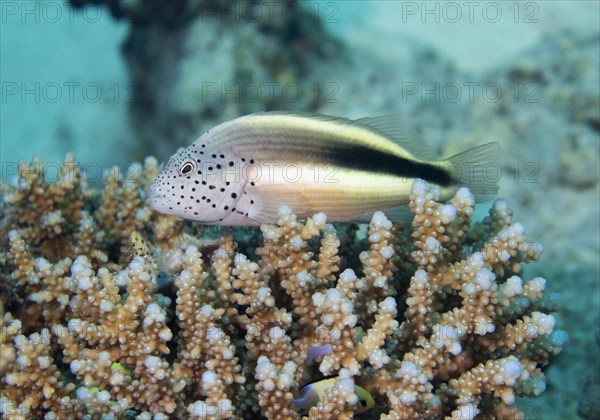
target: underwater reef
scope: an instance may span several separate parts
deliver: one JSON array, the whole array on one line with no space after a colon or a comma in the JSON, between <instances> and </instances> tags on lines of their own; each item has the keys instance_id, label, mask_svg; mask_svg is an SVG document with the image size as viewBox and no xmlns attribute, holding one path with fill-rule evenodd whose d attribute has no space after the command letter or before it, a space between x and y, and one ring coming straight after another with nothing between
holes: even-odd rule
<instances>
[{"instance_id":1,"label":"underwater reef","mask_svg":"<svg viewBox=\"0 0 600 420\"><path fill-rule=\"evenodd\" d=\"M57 180L48 183L42 162L21 163L17 181L3 187L0 268L0 407L4 418L75 418L107 416L117 418L301 418L294 402L304 385L332 376L337 381L302 418L522 418L517 397L536 396L546 389L543 369L566 342L566 333L555 328L556 296L545 293L545 278L523 278L524 264L540 259L542 245L525 240L525 230L502 198L495 201L483 221L473 221L474 197L463 187L446 203L440 203L440 191L418 179L412 186L409 207L414 216L411 226L393 225L381 211L375 213L366 231L353 225L331 225L323 213L299 221L288 206L280 205L277 224L236 230L205 228L151 211L145 202L147 185L156 177L160 167L153 157L124 174L115 168L108 172L102 189L89 187L72 157L67 155ZM354 385L367 389L377 406L362 413Z\"/></svg>"},{"instance_id":2,"label":"underwater reef","mask_svg":"<svg viewBox=\"0 0 600 420\"><path fill-rule=\"evenodd\" d=\"M180 0L169 2L162 0L69 0L72 6L78 8L91 4L105 5L115 19L129 21L129 33L122 46L122 52L134 90L134 99L130 104L130 121L139 138L144 139L143 147L134 148L131 153L138 158L151 154L161 157L171 154L173 147L184 146L202 130L217 123L242 115L266 110L289 109L316 110L322 98L332 92L333 87L312 71L327 62L344 62L345 49L342 43L327 32L322 21L297 0L274 1L238 0Z\"/></svg>"}]
</instances>

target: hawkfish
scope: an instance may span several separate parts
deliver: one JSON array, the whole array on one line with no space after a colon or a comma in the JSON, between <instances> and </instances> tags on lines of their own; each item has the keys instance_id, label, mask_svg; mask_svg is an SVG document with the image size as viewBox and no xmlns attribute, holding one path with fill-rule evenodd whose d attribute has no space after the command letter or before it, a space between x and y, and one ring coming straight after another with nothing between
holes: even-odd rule
<instances>
[{"instance_id":1,"label":"hawkfish","mask_svg":"<svg viewBox=\"0 0 600 420\"><path fill-rule=\"evenodd\" d=\"M352 119L307 113L265 112L245 116L220 124L204 133L188 147L177 151L168 161L149 188L149 204L155 211L212 225L256 225L276 222L280 204L288 205L298 217L303 218L322 212L326 214L329 221L368 221L375 211L382 210L393 221L406 221L411 185L416 178L439 186L443 196L449 198L461 187L468 187L479 202L493 198L498 190L497 184L486 178L484 167L498 158L499 146L496 142L480 145L445 159L437 159L429 146L397 115Z\"/></svg>"}]
</instances>

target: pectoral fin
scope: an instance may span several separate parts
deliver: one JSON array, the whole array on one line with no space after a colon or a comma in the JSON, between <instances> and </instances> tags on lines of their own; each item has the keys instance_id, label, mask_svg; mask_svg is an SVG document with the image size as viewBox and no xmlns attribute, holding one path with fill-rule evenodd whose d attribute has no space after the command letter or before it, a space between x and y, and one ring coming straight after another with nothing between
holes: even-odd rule
<instances>
[{"instance_id":1,"label":"pectoral fin","mask_svg":"<svg viewBox=\"0 0 600 420\"><path fill-rule=\"evenodd\" d=\"M267 223L276 223L279 207L283 204L289 206L294 214L303 217L309 214L310 208L309 202L302 193L293 191L289 184L267 184L249 188L248 195L252 196L257 203L256 209L252 212L249 212L248 217L260 224Z\"/></svg>"}]
</instances>

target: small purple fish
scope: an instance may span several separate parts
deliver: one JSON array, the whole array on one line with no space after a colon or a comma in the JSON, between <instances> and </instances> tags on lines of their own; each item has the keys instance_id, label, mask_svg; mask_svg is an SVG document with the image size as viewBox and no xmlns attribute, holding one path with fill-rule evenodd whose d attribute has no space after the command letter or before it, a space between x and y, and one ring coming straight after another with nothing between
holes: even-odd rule
<instances>
[{"instance_id":1,"label":"small purple fish","mask_svg":"<svg viewBox=\"0 0 600 420\"><path fill-rule=\"evenodd\" d=\"M311 361L315 360L318 357L323 357L327 355L333 354L332 346L330 344L326 344L324 345L319 347L311 345L308 349L308 359Z\"/></svg>"}]
</instances>

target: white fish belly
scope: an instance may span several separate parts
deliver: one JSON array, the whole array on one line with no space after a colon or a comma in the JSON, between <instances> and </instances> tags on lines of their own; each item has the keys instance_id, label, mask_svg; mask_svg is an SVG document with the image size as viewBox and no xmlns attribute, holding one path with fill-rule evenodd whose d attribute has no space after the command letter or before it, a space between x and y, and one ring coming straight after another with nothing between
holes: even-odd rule
<instances>
[{"instance_id":1,"label":"white fish belly","mask_svg":"<svg viewBox=\"0 0 600 420\"><path fill-rule=\"evenodd\" d=\"M261 167L259 178L255 181L259 191L263 188L268 189L270 185L276 186L277 192L276 199L283 203L290 205L295 212L301 217L307 217L319 212L327 213L329 219L333 221L350 221L355 220L360 216L408 203L413 178L404 178L383 174L374 174L360 171L337 168L332 165L296 163L288 162L270 168L268 173ZM294 210L294 203L298 204Z\"/></svg>"}]
</instances>

